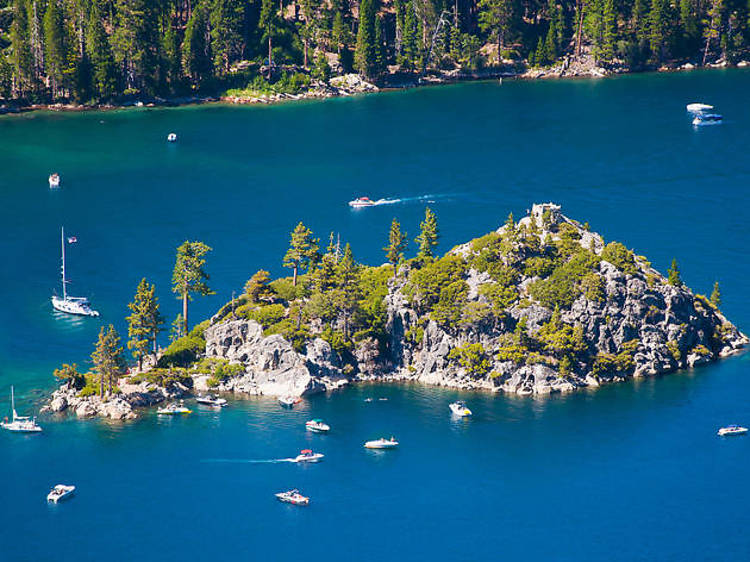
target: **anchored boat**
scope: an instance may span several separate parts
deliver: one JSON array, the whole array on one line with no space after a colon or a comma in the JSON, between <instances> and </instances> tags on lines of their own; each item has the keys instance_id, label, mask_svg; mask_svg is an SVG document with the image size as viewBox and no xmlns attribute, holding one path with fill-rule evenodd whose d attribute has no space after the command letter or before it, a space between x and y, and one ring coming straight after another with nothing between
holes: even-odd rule
<instances>
[{"instance_id":1,"label":"anchored boat","mask_svg":"<svg viewBox=\"0 0 750 562\"><path fill-rule=\"evenodd\" d=\"M717 433L720 436L733 436L740 435L744 434L748 432L748 428L742 426L736 425L729 425L731 426L726 426L719 429Z\"/></svg>"},{"instance_id":2,"label":"anchored boat","mask_svg":"<svg viewBox=\"0 0 750 562\"><path fill-rule=\"evenodd\" d=\"M325 423L320 419L314 419L306 422L306 429L313 432L320 433L324 433L330 431L330 426Z\"/></svg>"},{"instance_id":3,"label":"anchored boat","mask_svg":"<svg viewBox=\"0 0 750 562\"><path fill-rule=\"evenodd\" d=\"M692 122L693 126L701 126L721 124L723 121L723 116L719 114L711 113L698 113L694 118Z\"/></svg>"},{"instance_id":4,"label":"anchored boat","mask_svg":"<svg viewBox=\"0 0 750 562\"><path fill-rule=\"evenodd\" d=\"M310 499L302 495L301 495L297 489L294 489L289 491L277 493L275 495L278 500L285 503L289 503L294 505L305 506L309 505Z\"/></svg>"},{"instance_id":5,"label":"anchored boat","mask_svg":"<svg viewBox=\"0 0 750 562\"><path fill-rule=\"evenodd\" d=\"M16 413L14 398L14 389L12 385L11 388L12 419L10 422L6 416L3 422L0 422L0 427L8 431L23 433L37 433L42 431L42 427L36 423L36 418L27 416L20 416Z\"/></svg>"},{"instance_id":6,"label":"anchored boat","mask_svg":"<svg viewBox=\"0 0 750 562\"><path fill-rule=\"evenodd\" d=\"M697 103L693 103L687 104L686 108L688 112L695 113L699 113L705 111L713 110L715 106L702 103L695 102Z\"/></svg>"},{"instance_id":7,"label":"anchored boat","mask_svg":"<svg viewBox=\"0 0 750 562\"><path fill-rule=\"evenodd\" d=\"M157 410L157 415L187 415L192 413L192 410L188 409L182 402L178 403L174 402L170 404Z\"/></svg>"},{"instance_id":8,"label":"anchored boat","mask_svg":"<svg viewBox=\"0 0 750 562\"><path fill-rule=\"evenodd\" d=\"M60 177L57 173L53 173L48 177L49 186L51 189L58 188L60 185Z\"/></svg>"},{"instance_id":9,"label":"anchored boat","mask_svg":"<svg viewBox=\"0 0 750 562\"><path fill-rule=\"evenodd\" d=\"M63 296L61 298L54 294L51 298L52 305L54 309L64 313L82 316L87 316L94 317L99 316L99 312L92 309L88 300L86 297L73 297L67 294L67 285L69 282L66 278L66 255L65 250L66 240L64 234L64 228L61 228L61 254L62 264L61 268L62 288ZM69 239L69 243L73 243L76 239L73 237Z\"/></svg>"},{"instance_id":10,"label":"anchored boat","mask_svg":"<svg viewBox=\"0 0 750 562\"><path fill-rule=\"evenodd\" d=\"M279 404L283 407L292 408L302 400L298 397L290 395L285 395L278 398Z\"/></svg>"},{"instance_id":11,"label":"anchored boat","mask_svg":"<svg viewBox=\"0 0 750 562\"><path fill-rule=\"evenodd\" d=\"M226 399L218 397L214 397L211 393L206 395L200 395L196 398L196 402L203 405L222 408L221 407L227 406L228 403Z\"/></svg>"},{"instance_id":12,"label":"anchored boat","mask_svg":"<svg viewBox=\"0 0 750 562\"><path fill-rule=\"evenodd\" d=\"M398 447L399 443L395 440L394 436L389 439L381 438L376 440L368 441L364 444L364 447L370 449L392 449Z\"/></svg>"},{"instance_id":13,"label":"anchored boat","mask_svg":"<svg viewBox=\"0 0 750 562\"><path fill-rule=\"evenodd\" d=\"M461 401L457 401L450 404L449 408L452 414L457 417L468 417L472 415L472 411L466 406L465 402Z\"/></svg>"}]
</instances>

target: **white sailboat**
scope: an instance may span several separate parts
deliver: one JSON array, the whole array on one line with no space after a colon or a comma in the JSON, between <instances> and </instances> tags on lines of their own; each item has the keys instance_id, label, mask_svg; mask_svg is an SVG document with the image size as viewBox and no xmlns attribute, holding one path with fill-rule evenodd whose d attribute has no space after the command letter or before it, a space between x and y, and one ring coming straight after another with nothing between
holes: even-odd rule
<instances>
[{"instance_id":1,"label":"white sailboat","mask_svg":"<svg viewBox=\"0 0 750 562\"><path fill-rule=\"evenodd\" d=\"M11 388L12 416L12 421L8 421L7 416L3 422L0 422L0 427L6 430L15 432L32 433L41 432L42 428L36 423L36 419L28 416L18 416L15 408L14 393L14 389L12 385Z\"/></svg>"},{"instance_id":2,"label":"white sailboat","mask_svg":"<svg viewBox=\"0 0 750 562\"><path fill-rule=\"evenodd\" d=\"M86 297L73 297L68 295L66 286L68 282L66 278L66 265L65 246L66 242L64 234L64 228L61 226L61 250L62 264L61 269L63 298L53 295L51 298L53 308L61 312L77 315L94 317L99 316L99 312L92 309L88 300Z\"/></svg>"}]
</instances>

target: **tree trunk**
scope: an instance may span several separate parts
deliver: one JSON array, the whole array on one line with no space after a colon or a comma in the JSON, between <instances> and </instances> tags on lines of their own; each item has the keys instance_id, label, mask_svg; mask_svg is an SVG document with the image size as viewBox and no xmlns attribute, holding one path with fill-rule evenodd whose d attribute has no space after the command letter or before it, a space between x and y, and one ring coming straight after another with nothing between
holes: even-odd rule
<instances>
[{"instance_id":1,"label":"tree trunk","mask_svg":"<svg viewBox=\"0 0 750 562\"><path fill-rule=\"evenodd\" d=\"M576 45L576 57L581 57L582 35L582 30L584 19L585 1L581 1L580 8L579 20L578 25Z\"/></svg>"},{"instance_id":2,"label":"tree trunk","mask_svg":"<svg viewBox=\"0 0 750 562\"><path fill-rule=\"evenodd\" d=\"M295 265L293 271L293 286L296 286L297 282L298 267L299 266Z\"/></svg>"},{"instance_id":3,"label":"tree trunk","mask_svg":"<svg viewBox=\"0 0 750 562\"><path fill-rule=\"evenodd\" d=\"M270 36L269 35L268 42L268 77L270 81L272 70L272 40Z\"/></svg>"},{"instance_id":4,"label":"tree trunk","mask_svg":"<svg viewBox=\"0 0 750 562\"><path fill-rule=\"evenodd\" d=\"M187 335L188 331L188 293L184 291L183 296L183 319L184 333L181 335Z\"/></svg>"},{"instance_id":5,"label":"tree trunk","mask_svg":"<svg viewBox=\"0 0 750 562\"><path fill-rule=\"evenodd\" d=\"M306 36L304 39L304 61L303 66L306 70L308 67L308 39Z\"/></svg>"}]
</instances>

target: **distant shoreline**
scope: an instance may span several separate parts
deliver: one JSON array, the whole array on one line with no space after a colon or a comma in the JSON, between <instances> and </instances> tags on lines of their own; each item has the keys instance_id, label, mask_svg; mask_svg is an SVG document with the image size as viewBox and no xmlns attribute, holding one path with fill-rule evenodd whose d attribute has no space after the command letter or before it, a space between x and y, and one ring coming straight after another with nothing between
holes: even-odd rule
<instances>
[{"instance_id":1,"label":"distant shoreline","mask_svg":"<svg viewBox=\"0 0 750 562\"><path fill-rule=\"evenodd\" d=\"M595 67L583 73L567 74L559 66L547 69L528 69L523 72L513 72L497 69L477 73L452 75L446 74L417 77L410 81L388 84L378 87L369 84L366 88L339 89L335 91L313 89L297 94L284 93L241 96L213 95L167 98L146 98L115 104L88 105L84 104L36 104L20 106L11 103L0 105L0 116L9 115L21 115L38 111L61 112L103 112L135 108L163 108L199 105L271 105L296 101L309 101L340 97L349 97L367 93L390 92L432 86L452 85L465 83L507 79L516 80L558 80L604 78L625 75L679 73L697 70L741 69L750 67L748 61L742 61L736 65L708 65L704 67L698 67L682 65L675 68L663 67L659 69L644 71L635 71L619 69L608 71Z\"/></svg>"}]
</instances>

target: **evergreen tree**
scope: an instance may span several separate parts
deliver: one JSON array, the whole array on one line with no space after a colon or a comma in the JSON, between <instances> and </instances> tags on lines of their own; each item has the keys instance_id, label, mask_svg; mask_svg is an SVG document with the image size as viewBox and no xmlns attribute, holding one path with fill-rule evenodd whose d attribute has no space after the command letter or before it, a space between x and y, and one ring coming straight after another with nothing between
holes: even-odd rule
<instances>
[{"instance_id":1,"label":"evergreen tree","mask_svg":"<svg viewBox=\"0 0 750 562\"><path fill-rule=\"evenodd\" d=\"M633 29L637 43L643 43L648 42L650 34L649 31L649 11L648 0L634 0L631 15L631 20L633 23Z\"/></svg>"},{"instance_id":2,"label":"evergreen tree","mask_svg":"<svg viewBox=\"0 0 750 562\"><path fill-rule=\"evenodd\" d=\"M401 42L401 54L399 64L407 70L413 70L421 66L418 39L418 24L414 9L413 1L409 1L404 5L403 28Z\"/></svg>"},{"instance_id":3,"label":"evergreen tree","mask_svg":"<svg viewBox=\"0 0 750 562\"><path fill-rule=\"evenodd\" d=\"M264 270L258 270L248 281L245 285L244 289L250 303L256 304L267 298L272 292L271 288L269 286L271 279L268 271Z\"/></svg>"},{"instance_id":4,"label":"evergreen tree","mask_svg":"<svg viewBox=\"0 0 750 562\"><path fill-rule=\"evenodd\" d=\"M245 20L245 7L246 3L242 0L213 0L210 9L211 47L214 68L220 73L228 73L231 61L240 58L243 50L243 37L242 33Z\"/></svg>"},{"instance_id":5,"label":"evergreen tree","mask_svg":"<svg viewBox=\"0 0 750 562\"><path fill-rule=\"evenodd\" d=\"M653 61L658 64L662 61L665 55L666 41L666 8L665 4L666 0L652 0L652 4L649 16L649 42Z\"/></svg>"},{"instance_id":6,"label":"evergreen tree","mask_svg":"<svg viewBox=\"0 0 750 562\"><path fill-rule=\"evenodd\" d=\"M324 52L321 50L319 50L316 57L315 62L315 67L313 72L313 76L318 80L326 82L330 79L331 75L331 70Z\"/></svg>"},{"instance_id":7,"label":"evergreen tree","mask_svg":"<svg viewBox=\"0 0 750 562\"><path fill-rule=\"evenodd\" d=\"M345 339L349 339L349 335L351 319L357 309L360 297L359 282L359 268L354 260L352 251L350 245L347 243L344 250L342 258L338 265L338 296L337 300L339 307L339 312L343 320L343 331Z\"/></svg>"},{"instance_id":8,"label":"evergreen tree","mask_svg":"<svg viewBox=\"0 0 750 562\"><path fill-rule=\"evenodd\" d=\"M683 284L680 275L676 259L672 259L671 267L668 270L668 284L677 287L681 287Z\"/></svg>"},{"instance_id":9,"label":"evergreen tree","mask_svg":"<svg viewBox=\"0 0 750 562\"><path fill-rule=\"evenodd\" d=\"M163 80L165 89L174 88L181 78L181 55L179 38L171 22L168 17L163 26L163 29L161 49L162 59L161 63Z\"/></svg>"},{"instance_id":10,"label":"evergreen tree","mask_svg":"<svg viewBox=\"0 0 750 562\"><path fill-rule=\"evenodd\" d=\"M712 41L720 36L720 28L723 11L723 0L710 0L711 2L710 7L707 13L707 25L704 31L705 45L702 61L702 65L705 66Z\"/></svg>"},{"instance_id":11,"label":"evergreen tree","mask_svg":"<svg viewBox=\"0 0 750 562\"><path fill-rule=\"evenodd\" d=\"M602 39L600 53L600 59L605 62L611 62L614 57L617 34L617 17L614 0L604 0L603 6L602 25Z\"/></svg>"},{"instance_id":12,"label":"evergreen tree","mask_svg":"<svg viewBox=\"0 0 750 562\"><path fill-rule=\"evenodd\" d=\"M394 268L394 276L397 276L397 266L402 260L408 244L407 235L405 232L402 233L400 224L396 218L394 218L391 225L389 233L389 243L384 249L387 258Z\"/></svg>"},{"instance_id":13,"label":"evergreen tree","mask_svg":"<svg viewBox=\"0 0 750 562\"><path fill-rule=\"evenodd\" d=\"M59 381L66 384L70 387L77 389L81 389L85 383L85 379L84 375L78 372L77 363L71 364L64 364L59 368L55 369L53 372L54 377Z\"/></svg>"},{"instance_id":14,"label":"evergreen tree","mask_svg":"<svg viewBox=\"0 0 750 562\"><path fill-rule=\"evenodd\" d=\"M59 8L57 0L50 0L47 6L43 21L45 48L45 69L50 82L53 98L58 97L63 81L63 75L66 65L65 28L61 12Z\"/></svg>"},{"instance_id":15,"label":"evergreen tree","mask_svg":"<svg viewBox=\"0 0 750 562\"><path fill-rule=\"evenodd\" d=\"M513 0L479 0L477 5L479 10L478 21L480 29L485 32L494 37L497 45L497 60L498 64L502 63L502 52L504 48L504 43L506 38L510 33L515 15L515 4Z\"/></svg>"},{"instance_id":16,"label":"evergreen tree","mask_svg":"<svg viewBox=\"0 0 750 562\"><path fill-rule=\"evenodd\" d=\"M279 18L276 9L277 3L273 0L262 0L261 8L258 26L261 31L263 41L267 41L268 49L268 77L270 78L273 64L272 41L279 33Z\"/></svg>"},{"instance_id":17,"label":"evergreen tree","mask_svg":"<svg viewBox=\"0 0 750 562\"><path fill-rule=\"evenodd\" d=\"M426 206L425 213L425 219L420 224L420 234L416 237L415 241L418 245L417 258L423 261L428 260L434 257L434 248L438 245L439 231L436 216L430 208Z\"/></svg>"},{"instance_id":18,"label":"evergreen tree","mask_svg":"<svg viewBox=\"0 0 750 562\"><path fill-rule=\"evenodd\" d=\"M291 233L290 246L283 260L283 267L293 268L293 286L297 285L298 270L302 268L308 268L317 262L319 246L319 240L313 237L312 231L306 227L301 221Z\"/></svg>"},{"instance_id":19,"label":"evergreen tree","mask_svg":"<svg viewBox=\"0 0 750 562\"><path fill-rule=\"evenodd\" d=\"M718 281L717 280L714 284L712 292L710 297L710 301L715 307L719 308L721 305L721 294Z\"/></svg>"},{"instance_id":20,"label":"evergreen tree","mask_svg":"<svg viewBox=\"0 0 750 562\"><path fill-rule=\"evenodd\" d=\"M93 94L98 100L105 100L115 95L117 84L117 75L114 60L106 33L95 1L93 2L90 9L86 31L86 38L85 45L87 60L91 62Z\"/></svg>"},{"instance_id":21,"label":"evergreen tree","mask_svg":"<svg viewBox=\"0 0 750 562\"><path fill-rule=\"evenodd\" d=\"M374 27L374 72L376 76L382 75L387 70L386 49L383 28L384 23L382 18L376 16Z\"/></svg>"},{"instance_id":22,"label":"evergreen tree","mask_svg":"<svg viewBox=\"0 0 750 562\"><path fill-rule=\"evenodd\" d=\"M156 33L156 18L152 10L152 3L147 0L116 0L116 19L112 39L113 50L116 62L121 68L126 89L135 91L149 88L152 84L152 78L156 67L155 60L155 47L158 43Z\"/></svg>"},{"instance_id":23,"label":"evergreen tree","mask_svg":"<svg viewBox=\"0 0 750 562\"><path fill-rule=\"evenodd\" d=\"M107 393L111 394L116 383L119 377L125 373L126 367L120 337L111 323L108 327L102 326L95 349L91 356L95 373L99 376L100 396L104 397L105 387L107 388Z\"/></svg>"},{"instance_id":24,"label":"evergreen tree","mask_svg":"<svg viewBox=\"0 0 750 562\"><path fill-rule=\"evenodd\" d=\"M207 39L208 20L206 12L202 4L198 4L193 10L186 27L182 47L182 64L185 75L191 79L197 85L211 77L212 61L210 55L210 45Z\"/></svg>"},{"instance_id":25,"label":"evergreen tree","mask_svg":"<svg viewBox=\"0 0 750 562\"><path fill-rule=\"evenodd\" d=\"M376 0L362 0L360 4L359 23L354 58L356 71L366 77L373 77L376 73L376 45L375 41L376 13Z\"/></svg>"},{"instance_id":26,"label":"evergreen tree","mask_svg":"<svg viewBox=\"0 0 750 562\"><path fill-rule=\"evenodd\" d=\"M25 0L14 0L13 7L13 18L11 28L11 47L12 57L15 74L15 94L22 97L28 94L32 89L34 80L33 71L33 60L30 46L29 19L27 9L27 5Z\"/></svg>"},{"instance_id":27,"label":"evergreen tree","mask_svg":"<svg viewBox=\"0 0 750 562\"><path fill-rule=\"evenodd\" d=\"M128 325L128 349L131 349L138 362L138 370L142 369L143 359L151 347L155 358L157 351L157 337L164 320L160 312L158 300L155 294L155 286L148 283L144 277L138 285L133 301L127 305L132 314L127 317Z\"/></svg>"},{"instance_id":28,"label":"evergreen tree","mask_svg":"<svg viewBox=\"0 0 750 562\"><path fill-rule=\"evenodd\" d=\"M348 42L346 37L348 36L341 11L337 11L334 17L331 35L333 43L335 44L337 52L340 56L342 46L346 46Z\"/></svg>"},{"instance_id":29,"label":"evergreen tree","mask_svg":"<svg viewBox=\"0 0 750 562\"><path fill-rule=\"evenodd\" d=\"M213 249L202 242L194 242L186 241L177 248L176 260L172 277L172 290L182 301L182 312L183 334L188 334L188 301L192 299L192 294L196 293L202 296L215 294L208 286L209 275L205 271L204 267L206 262L204 256Z\"/></svg>"}]
</instances>

